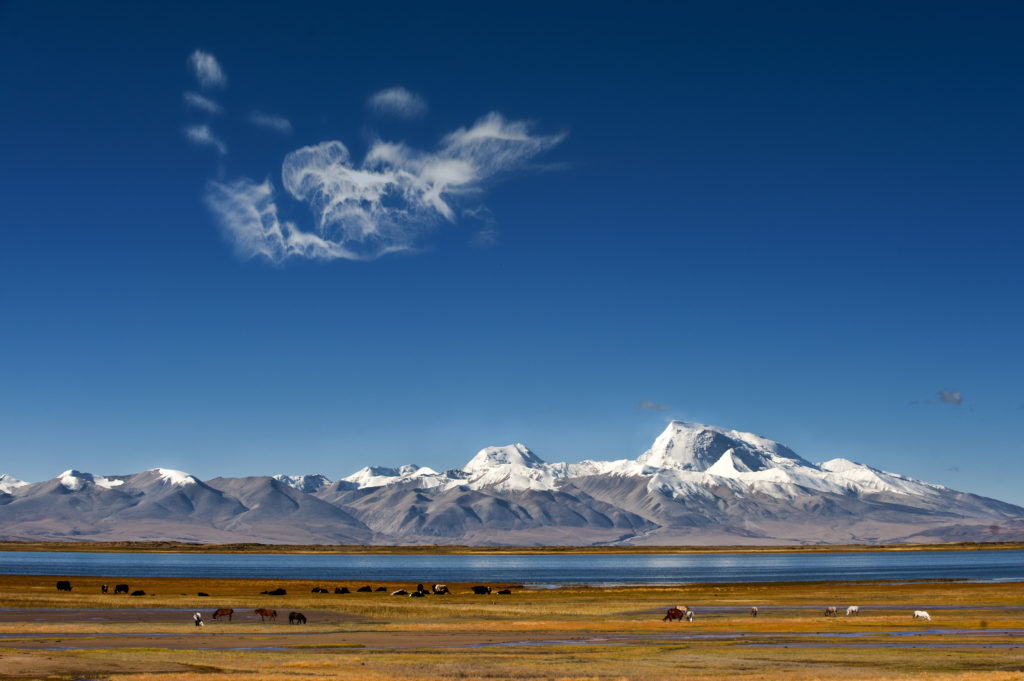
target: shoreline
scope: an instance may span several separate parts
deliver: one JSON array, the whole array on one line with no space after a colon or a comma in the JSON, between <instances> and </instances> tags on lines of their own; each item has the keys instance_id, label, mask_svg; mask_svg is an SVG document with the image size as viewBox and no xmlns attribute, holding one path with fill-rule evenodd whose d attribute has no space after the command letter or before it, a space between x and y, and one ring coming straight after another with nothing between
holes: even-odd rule
<instances>
[{"instance_id":1,"label":"shoreline","mask_svg":"<svg viewBox=\"0 0 1024 681\"><path fill-rule=\"evenodd\" d=\"M1024 542L980 542L909 544L782 545L666 546L584 546L545 546L541 547L440 545L335 545L234 543L230 544L206 544L170 541L110 542L69 541L0 541L0 552L148 553L277 554L394 555L494 555L679 554L751 553L756 554L801 553L893 552L1024 550Z\"/></svg>"}]
</instances>

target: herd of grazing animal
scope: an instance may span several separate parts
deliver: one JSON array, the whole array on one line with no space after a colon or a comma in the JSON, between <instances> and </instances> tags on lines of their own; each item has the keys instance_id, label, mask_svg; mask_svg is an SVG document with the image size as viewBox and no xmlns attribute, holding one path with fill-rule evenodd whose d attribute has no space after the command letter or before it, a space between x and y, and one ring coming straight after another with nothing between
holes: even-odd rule
<instances>
[{"instance_id":1,"label":"herd of grazing animal","mask_svg":"<svg viewBox=\"0 0 1024 681\"><path fill-rule=\"evenodd\" d=\"M422 597L430 594L443 595L452 593L447 585L435 584L428 590L421 582L413 592L401 588L390 593L394 595L407 595L411 597ZM694 618L694 611L686 605L669 607L662 621L686 620L691 623ZM263 621L276 621L276 609L258 608L253 611ZM233 608L218 608L211 614L211 619L217 621L224 617L231 621L234 613ZM140 590L130 591L128 584L117 584L114 588L114 594L129 594L135 596L144 596L146 591ZM289 624L304 624L308 621L304 614L293 611L288 614ZM470 589L474 595L492 595L492 587L484 585L474 585ZM356 589L356 593L387 592L386 587L373 587L366 585ZM913 620L931 621L931 615L925 610L913 610ZM72 586L69 580L57 580L56 585L57 590L71 592ZM825 617L837 617L840 609L836 606L827 606L824 611ZM859 615L860 609L859 605L849 605L845 611L846 616ZM261 592L266 595L285 595L286 591L283 587ZM327 588L317 586L312 589L311 593L324 594L330 593ZM348 594L352 592L346 587L335 587L334 594ZM752 606L749 611L751 617L757 617L759 613L758 606ZM494 592L499 595L511 595L511 589L507 588ZM101 584L101 593L108 593L108 584ZM209 596L205 593L199 592L198 596Z\"/></svg>"},{"instance_id":2,"label":"herd of grazing animal","mask_svg":"<svg viewBox=\"0 0 1024 681\"><path fill-rule=\"evenodd\" d=\"M663 621L670 621L686 619L689 623L693 621L694 613L688 606L680 605L681 606L670 607L663 618ZM931 621L931 617L927 611L919 610L913 611L913 619L918 620ZM827 606L824 611L825 617L838 617L839 608L836 606ZM846 608L845 612L846 616L859 615L860 611L860 606L856 605L851 605ZM758 606L752 606L749 611L751 617L757 617L759 613Z\"/></svg>"}]
</instances>

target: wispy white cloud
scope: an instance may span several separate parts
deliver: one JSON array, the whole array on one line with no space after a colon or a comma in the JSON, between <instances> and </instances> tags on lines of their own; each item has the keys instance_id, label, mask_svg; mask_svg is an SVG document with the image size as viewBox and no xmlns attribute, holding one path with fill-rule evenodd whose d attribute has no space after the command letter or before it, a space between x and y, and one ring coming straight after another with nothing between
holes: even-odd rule
<instances>
[{"instance_id":1,"label":"wispy white cloud","mask_svg":"<svg viewBox=\"0 0 1024 681\"><path fill-rule=\"evenodd\" d=\"M252 111L249 116L249 122L255 126L269 129L286 135L290 135L293 129L290 121L283 117L265 113L258 111Z\"/></svg>"},{"instance_id":2,"label":"wispy white cloud","mask_svg":"<svg viewBox=\"0 0 1024 681\"><path fill-rule=\"evenodd\" d=\"M222 155L227 155L227 148L225 143L211 131L207 125L186 126L184 133L187 139L193 143L202 146L210 146L216 149Z\"/></svg>"},{"instance_id":3,"label":"wispy white cloud","mask_svg":"<svg viewBox=\"0 0 1024 681\"><path fill-rule=\"evenodd\" d=\"M282 167L283 186L290 196L308 205L314 216L314 230L302 231L292 223L278 221L276 198L268 180L261 184L245 179L230 183L212 183L206 200L243 257L263 256L277 263L294 256L318 259L373 259L391 252L411 250L421 234L443 220L455 222L457 204L482 191L486 183L505 173L522 167L527 161L561 142L565 135L533 135L525 122L507 121L499 113L490 113L468 128L461 128L445 136L437 149L431 152L417 150L400 143L374 142L361 163L354 163L346 146L337 140L298 149L285 157Z\"/></svg>"},{"instance_id":4,"label":"wispy white cloud","mask_svg":"<svg viewBox=\"0 0 1024 681\"><path fill-rule=\"evenodd\" d=\"M370 108L378 113L408 119L420 117L427 112L428 106L425 99L401 86L395 86L377 92L368 99L367 103Z\"/></svg>"},{"instance_id":5,"label":"wispy white cloud","mask_svg":"<svg viewBox=\"0 0 1024 681\"><path fill-rule=\"evenodd\" d=\"M292 222L279 220L273 187L268 179L259 184L245 178L230 183L210 182L206 196L207 205L217 214L226 233L241 256L247 258L262 256L273 262L278 263L290 257L304 257L314 259L358 259L358 255L348 252L342 245L323 239L316 234L300 231Z\"/></svg>"},{"instance_id":6,"label":"wispy white cloud","mask_svg":"<svg viewBox=\"0 0 1024 681\"><path fill-rule=\"evenodd\" d=\"M214 101L197 93L188 91L184 93L184 100L187 105L196 109L212 114L218 114L222 113L222 109L221 105Z\"/></svg>"},{"instance_id":7,"label":"wispy white cloud","mask_svg":"<svg viewBox=\"0 0 1024 681\"><path fill-rule=\"evenodd\" d=\"M218 61L212 54L197 49L189 56L189 63L200 85L205 88L224 87L227 83L227 78Z\"/></svg>"}]
</instances>

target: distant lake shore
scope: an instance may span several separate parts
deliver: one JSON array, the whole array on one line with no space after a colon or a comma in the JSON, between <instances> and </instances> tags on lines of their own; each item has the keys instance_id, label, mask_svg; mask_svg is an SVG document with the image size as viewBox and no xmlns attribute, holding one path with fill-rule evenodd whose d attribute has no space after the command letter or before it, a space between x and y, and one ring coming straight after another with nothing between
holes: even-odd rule
<instances>
[{"instance_id":1,"label":"distant lake shore","mask_svg":"<svg viewBox=\"0 0 1024 681\"><path fill-rule=\"evenodd\" d=\"M627 554L786 553L818 553L942 551L1024 550L1024 542L967 542L963 543L871 545L863 544L834 545L757 545L688 546L547 546L543 547L432 545L400 546L384 545L296 545L245 543L231 544L210 544L179 542L105 542L71 541L64 542L0 541L0 551L61 552L98 552L266 554L415 555L521 555Z\"/></svg>"}]
</instances>

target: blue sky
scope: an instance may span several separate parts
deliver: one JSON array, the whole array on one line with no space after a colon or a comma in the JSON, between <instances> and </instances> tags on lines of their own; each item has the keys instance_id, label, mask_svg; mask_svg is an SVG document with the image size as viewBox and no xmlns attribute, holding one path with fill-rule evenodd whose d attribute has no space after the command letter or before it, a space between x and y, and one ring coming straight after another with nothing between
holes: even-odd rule
<instances>
[{"instance_id":1,"label":"blue sky","mask_svg":"<svg viewBox=\"0 0 1024 681\"><path fill-rule=\"evenodd\" d=\"M72 468L110 475L164 465L200 476L322 472L335 479L368 464L458 467L484 446L522 442L547 461L636 457L674 417L748 430L786 443L814 462L838 456L1023 505L1024 382L1021 260L1024 44L1019 39L1024 12L1018 3L741 3L530 3L493 8L475 3L312 4L190 3L167 5L2 2L0 6L0 125L3 131L0 269L0 471L35 482Z\"/></svg>"}]
</instances>

